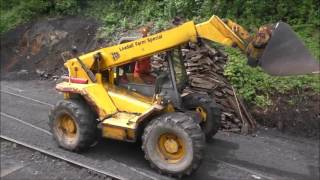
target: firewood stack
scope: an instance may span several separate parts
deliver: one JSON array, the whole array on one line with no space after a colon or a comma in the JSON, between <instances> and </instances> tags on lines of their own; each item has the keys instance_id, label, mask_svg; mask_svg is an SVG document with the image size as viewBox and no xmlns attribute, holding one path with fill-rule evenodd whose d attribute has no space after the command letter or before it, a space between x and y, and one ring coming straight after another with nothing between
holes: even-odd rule
<instances>
[{"instance_id":1,"label":"firewood stack","mask_svg":"<svg viewBox=\"0 0 320 180\"><path fill-rule=\"evenodd\" d=\"M256 127L256 122L247 110L241 98L236 94L235 90L231 85L223 74L224 70L224 66L226 63L228 58L222 51L212 48L208 44L203 44L201 47L195 44L190 43L188 46L182 49L182 53L189 80L189 86L185 90L186 93L194 92L208 94L221 106L222 113L221 120L221 128L223 131L236 132L246 134L253 131ZM153 69L163 69L167 66L164 62L163 54L153 57L152 65Z\"/></svg>"}]
</instances>

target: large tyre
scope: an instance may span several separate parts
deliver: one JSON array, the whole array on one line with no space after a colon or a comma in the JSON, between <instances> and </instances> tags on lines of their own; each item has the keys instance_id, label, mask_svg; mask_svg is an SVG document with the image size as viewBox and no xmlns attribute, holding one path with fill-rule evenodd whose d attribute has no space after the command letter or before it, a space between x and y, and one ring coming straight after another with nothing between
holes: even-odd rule
<instances>
[{"instance_id":1,"label":"large tyre","mask_svg":"<svg viewBox=\"0 0 320 180\"><path fill-rule=\"evenodd\" d=\"M84 101L80 99L72 99L68 100L63 100L58 102L54 108L50 111L49 116L49 125L55 139L59 146L65 149L72 151L79 151L83 150L87 148L95 142L97 133L97 122L94 114Z\"/></svg>"},{"instance_id":2,"label":"large tyre","mask_svg":"<svg viewBox=\"0 0 320 180\"><path fill-rule=\"evenodd\" d=\"M217 133L220 126L221 113L220 109L216 103L209 96L195 93L184 96L182 99L183 105L185 109L190 110L197 111L201 117L201 121L200 125L202 128L206 136L206 139L209 140Z\"/></svg>"},{"instance_id":3,"label":"large tyre","mask_svg":"<svg viewBox=\"0 0 320 180\"><path fill-rule=\"evenodd\" d=\"M201 162L205 145L205 137L198 123L188 116L182 113L169 113L155 119L148 124L144 131L142 139L143 143L142 148L145 153L145 157L150 163L152 168L157 169L161 173L181 177L184 175L188 175L192 172L197 169Z\"/></svg>"}]
</instances>

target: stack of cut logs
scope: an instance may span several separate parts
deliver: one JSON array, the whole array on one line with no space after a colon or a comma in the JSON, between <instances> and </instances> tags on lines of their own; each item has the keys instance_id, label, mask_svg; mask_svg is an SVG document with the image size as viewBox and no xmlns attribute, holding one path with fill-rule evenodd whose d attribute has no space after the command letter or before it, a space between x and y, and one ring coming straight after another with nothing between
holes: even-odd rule
<instances>
[{"instance_id":1,"label":"stack of cut logs","mask_svg":"<svg viewBox=\"0 0 320 180\"><path fill-rule=\"evenodd\" d=\"M246 134L253 131L256 127L256 122L247 110L241 98L237 94L235 90L224 76L223 74L225 65L228 58L222 51L213 48L204 43L201 47L195 44L190 44L181 50L184 58L184 61L189 79L189 86L185 90L186 93L190 92L205 93L210 95L221 107L222 112L221 121L221 128L223 131L236 132ZM155 69L160 69L167 68L161 54L152 58L156 61L152 61L152 67Z\"/></svg>"}]
</instances>

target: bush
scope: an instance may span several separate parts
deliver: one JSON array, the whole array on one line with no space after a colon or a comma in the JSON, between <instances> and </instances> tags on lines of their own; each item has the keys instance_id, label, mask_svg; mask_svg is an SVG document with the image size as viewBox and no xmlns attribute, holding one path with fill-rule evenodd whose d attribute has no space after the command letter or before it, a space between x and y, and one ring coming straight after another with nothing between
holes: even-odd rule
<instances>
[{"instance_id":1,"label":"bush","mask_svg":"<svg viewBox=\"0 0 320 180\"><path fill-rule=\"evenodd\" d=\"M1 7L0 10L1 14L0 19L1 20L0 27L0 32L1 34L22 23L29 21L34 18L43 16L56 15L70 15L75 14L80 11L80 5L84 5L81 0L25 0L21 1L17 0L0 0Z\"/></svg>"},{"instance_id":2,"label":"bush","mask_svg":"<svg viewBox=\"0 0 320 180\"><path fill-rule=\"evenodd\" d=\"M1 14L0 21L1 19L0 26L0 32L2 33L18 25L19 24L27 21L39 14L44 14L48 13L48 9L50 5L46 0L24 0L26 1L8 0L10 1L1 0L1 8L0 10Z\"/></svg>"},{"instance_id":3,"label":"bush","mask_svg":"<svg viewBox=\"0 0 320 180\"><path fill-rule=\"evenodd\" d=\"M73 14L71 15L78 13L76 12L80 12L80 8L79 5L78 0L56 0L54 4L53 3L54 9L54 11L59 14L67 15L68 14Z\"/></svg>"}]
</instances>

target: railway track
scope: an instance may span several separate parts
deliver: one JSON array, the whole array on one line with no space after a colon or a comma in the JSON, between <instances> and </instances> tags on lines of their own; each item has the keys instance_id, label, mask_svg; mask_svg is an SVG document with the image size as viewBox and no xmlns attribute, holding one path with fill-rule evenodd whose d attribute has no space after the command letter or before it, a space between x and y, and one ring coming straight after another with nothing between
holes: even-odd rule
<instances>
[{"instance_id":1,"label":"railway track","mask_svg":"<svg viewBox=\"0 0 320 180\"><path fill-rule=\"evenodd\" d=\"M1 134L0 133L0 138L5 139L3 140L9 141L33 150L38 151L46 155L65 161L74 165L80 167L87 169L98 174L103 175L108 178L119 180L126 180L127 178L122 177L111 172L106 171L102 169L93 167L77 161L71 159L53 152L40 148L31 144L20 141ZM1 116L7 117L32 128L46 134L51 136L53 134L52 133L44 129L38 127L32 124L22 120L16 117L9 115L5 113L1 112ZM119 162L121 164L127 168L153 180L154 180L158 179L147 174L136 169Z\"/></svg>"},{"instance_id":2,"label":"railway track","mask_svg":"<svg viewBox=\"0 0 320 180\"><path fill-rule=\"evenodd\" d=\"M89 170L100 175L102 175L108 179L124 180L129 179L124 177L123 177L108 171L98 168L82 163L61 155L57 153L40 148L29 143L25 143L25 142L14 139L2 134L0 134L0 138L10 142L15 143L22 146L32 150L37 151L46 155L65 161L78 167L84 168ZM3 112L0 112L1 116L3 116L16 121L24 125L51 136L53 134L52 133L46 130L19 118L8 114ZM51 108L55 105L49 103L38 100L33 98L7 91L3 90L0 90L1 93L9 94L9 95L35 102L49 107L50 108ZM121 164L127 168L150 179L154 180L158 179L136 169L119 162Z\"/></svg>"},{"instance_id":3,"label":"railway track","mask_svg":"<svg viewBox=\"0 0 320 180\"><path fill-rule=\"evenodd\" d=\"M78 167L84 168L103 176L107 179L121 180L125 180L125 178L119 176L103 170L95 168L79 162L73 160L55 153L45 150L24 142L13 139L4 135L0 135L0 138L10 142L14 143L32 150L34 150L49 156L65 161Z\"/></svg>"},{"instance_id":4,"label":"railway track","mask_svg":"<svg viewBox=\"0 0 320 180\"><path fill-rule=\"evenodd\" d=\"M67 162L76 166L84 168L101 175L105 176L106 178L113 179L128 179L108 171L85 164L66 157L54 152L49 151L38 147L31 144L20 141L1 134L0 137L1 138L7 141L9 141L20 145L33 150L38 151L44 154ZM224 164L227 166L238 169L239 170L247 173L254 174L265 179L271 180L275 178L273 178L257 172L250 169L219 160L217 160L213 159L212 161L213 161ZM27 122L17 117L1 112L1 116L3 116L14 120L20 123L30 127L36 130L51 136L51 132L48 131L33 124ZM45 102L24 95L18 94L4 90L0 90L1 93L3 93L20 98L47 106L49 108L53 107L55 105ZM123 164L123 165L128 167L130 169L137 172L137 173L141 174L149 179L158 179L136 169Z\"/></svg>"},{"instance_id":5,"label":"railway track","mask_svg":"<svg viewBox=\"0 0 320 180\"><path fill-rule=\"evenodd\" d=\"M0 134L0 138L4 139L4 140L12 142L27 148L30 149L37 151L49 156L65 161L79 167L84 168L96 173L101 174L110 179L122 180L126 179L122 177L117 175L110 172L104 171L104 170L89 166L80 162L75 161L66 157L60 155L56 153L48 151L49 150L42 149L36 146L17 140L14 139L4 135ZM1 112L1 115L17 121L23 124L33 128L49 135L52 135L52 133L44 129L38 127L32 124L18 118L5 113ZM46 105L50 107L53 107L53 105L42 101L38 100L25 96L13 93L7 91L1 90L0 93L4 93L18 97L30 100L40 104Z\"/></svg>"}]
</instances>

